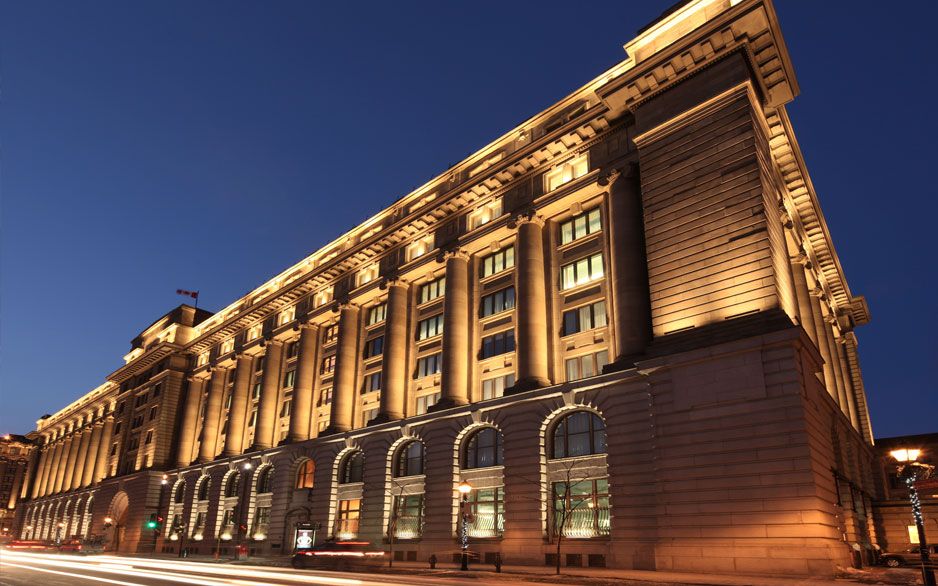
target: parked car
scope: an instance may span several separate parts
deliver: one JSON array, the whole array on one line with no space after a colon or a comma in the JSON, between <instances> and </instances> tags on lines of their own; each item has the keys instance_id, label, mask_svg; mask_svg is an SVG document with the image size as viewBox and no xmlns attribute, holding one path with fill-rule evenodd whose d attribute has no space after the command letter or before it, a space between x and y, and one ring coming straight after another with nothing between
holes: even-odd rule
<instances>
[{"instance_id":1,"label":"parked car","mask_svg":"<svg viewBox=\"0 0 938 586\"><path fill-rule=\"evenodd\" d=\"M292 566L299 569L308 568L343 570L380 565L385 556L385 552L366 541L326 541L310 549L298 551L292 559Z\"/></svg>"},{"instance_id":2,"label":"parked car","mask_svg":"<svg viewBox=\"0 0 938 586\"><path fill-rule=\"evenodd\" d=\"M65 540L58 546L58 551L61 553L67 553L86 554L101 553L103 550L102 544L91 540L73 539Z\"/></svg>"},{"instance_id":3,"label":"parked car","mask_svg":"<svg viewBox=\"0 0 938 586\"><path fill-rule=\"evenodd\" d=\"M920 547L916 545L899 552L886 552L881 555L881 560L883 564L889 567L899 567L905 565L918 565L921 561ZM938 545L929 545L928 549L931 562L938 562Z\"/></svg>"}]
</instances>

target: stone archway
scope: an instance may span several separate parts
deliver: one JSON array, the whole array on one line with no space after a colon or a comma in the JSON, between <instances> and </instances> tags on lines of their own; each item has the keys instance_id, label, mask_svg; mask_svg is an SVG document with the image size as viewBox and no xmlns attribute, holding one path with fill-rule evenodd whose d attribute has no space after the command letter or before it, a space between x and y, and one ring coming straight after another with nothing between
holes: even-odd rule
<instances>
[{"instance_id":1,"label":"stone archway","mask_svg":"<svg viewBox=\"0 0 938 586\"><path fill-rule=\"evenodd\" d=\"M108 516L111 520L111 526L107 531L105 536L107 540L107 549L115 551L120 551L121 544L123 544L129 507L129 498L126 492L121 489L112 499L108 511Z\"/></svg>"}]
</instances>

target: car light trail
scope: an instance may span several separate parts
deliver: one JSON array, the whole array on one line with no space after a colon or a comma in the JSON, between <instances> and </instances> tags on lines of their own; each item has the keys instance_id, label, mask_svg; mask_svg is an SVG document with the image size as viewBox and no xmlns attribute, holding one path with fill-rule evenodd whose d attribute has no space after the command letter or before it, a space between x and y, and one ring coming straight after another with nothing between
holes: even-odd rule
<instances>
[{"instance_id":1,"label":"car light trail","mask_svg":"<svg viewBox=\"0 0 938 586\"><path fill-rule=\"evenodd\" d=\"M124 581L83 574L54 570L22 564L11 563L6 561L0 561L0 566L7 566L21 568L40 572L44 572L59 575L84 579L94 581L122 586L145 586L144 584Z\"/></svg>"}]
</instances>

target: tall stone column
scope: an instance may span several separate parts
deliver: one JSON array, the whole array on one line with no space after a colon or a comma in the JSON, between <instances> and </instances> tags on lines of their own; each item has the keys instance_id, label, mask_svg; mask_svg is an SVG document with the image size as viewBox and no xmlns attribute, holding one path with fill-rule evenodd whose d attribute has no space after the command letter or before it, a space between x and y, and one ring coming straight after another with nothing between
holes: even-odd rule
<instances>
[{"instance_id":1,"label":"tall stone column","mask_svg":"<svg viewBox=\"0 0 938 586\"><path fill-rule=\"evenodd\" d=\"M825 386L828 392L835 401L840 405L840 400L832 366L833 362L830 353L830 347L825 332L826 325L821 310L819 297L820 293L820 287L812 287L809 294L810 300L812 319L815 326L815 331L816 343L819 351L824 362L823 367L823 371Z\"/></svg>"},{"instance_id":2,"label":"tall stone column","mask_svg":"<svg viewBox=\"0 0 938 586\"><path fill-rule=\"evenodd\" d=\"M288 438L288 442L300 442L311 438L311 415L313 407L313 399L315 391L316 373L319 362L319 326L314 324L307 324L300 327L300 333L296 372L296 378L294 383L292 405Z\"/></svg>"},{"instance_id":3,"label":"tall stone column","mask_svg":"<svg viewBox=\"0 0 938 586\"><path fill-rule=\"evenodd\" d=\"M101 439L96 457L92 483L96 483L106 478L109 472L109 461L110 448L113 439L114 419L113 415L109 414L104 419L101 435Z\"/></svg>"},{"instance_id":4,"label":"tall stone column","mask_svg":"<svg viewBox=\"0 0 938 586\"><path fill-rule=\"evenodd\" d=\"M360 326L359 321L360 307L350 304L341 304L340 309L340 316L333 390L333 400L331 411L330 425L327 431L332 434L350 430L353 426L353 413L356 391L355 386L358 362L358 342Z\"/></svg>"},{"instance_id":5,"label":"tall stone column","mask_svg":"<svg viewBox=\"0 0 938 586\"><path fill-rule=\"evenodd\" d=\"M283 342L277 340L267 341L261 392L258 408L258 414L253 443L251 450L263 450L274 446L277 442L276 436L278 429L278 402L281 378Z\"/></svg>"},{"instance_id":6,"label":"tall stone column","mask_svg":"<svg viewBox=\"0 0 938 586\"><path fill-rule=\"evenodd\" d=\"M532 214L518 219L518 236L516 248L518 296L517 328L518 334L517 352L518 370L518 380L513 389L515 391L527 390L550 385L549 374L549 350L550 338L548 326L549 313L547 308L543 231L543 221Z\"/></svg>"},{"instance_id":7,"label":"tall stone column","mask_svg":"<svg viewBox=\"0 0 938 586\"><path fill-rule=\"evenodd\" d=\"M47 483L43 490L42 496L53 494L55 491L55 486L58 475L59 467L62 457L62 453L65 447L65 443L64 439L60 437L53 447L53 452L51 460L50 468L47 475Z\"/></svg>"},{"instance_id":8,"label":"tall stone column","mask_svg":"<svg viewBox=\"0 0 938 586\"><path fill-rule=\"evenodd\" d=\"M387 316L385 324L380 403L380 411L376 419L377 423L402 419L405 414L405 405L407 382L407 350L409 346L407 322L409 310L408 298L409 294L408 283L399 279L388 282Z\"/></svg>"},{"instance_id":9,"label":"tall stone column","mask_svg":"<svg viewBox=\"0 0 938 586\"><path fill-rule=\"evenodd\" d=\"M84 472L88 458L88 453L92 432L91 428L86 428L81 431L81 439L77 453L74 469L71 480L70 487L73 491L81 487Z\"/></svg>"},{"instance_id":10,"label":"tall stone column","mask_svg":"<svg viewBox=\"0 0 938 586\"><path fill-rule=\"evenodd\" d=\"M58 468L56 472L55 484L52 492L57 493L62 491L63 489L66 472L69 468L69 462L74 437L70 435L65 438L63 443L62 452L58 462Z\"/></svg>"},{"instance_id":11,"label":"tall stone column","mask_svg":"<svg viewBox=\"0 0 938 586\"><path fill-rule=\"evenodd\" d=\"M821 328L823 331L823 338L826 342L830 359L830 369L833 374L833 379L837 392L836 398L843 413L849 417L849 402L841 368L839 362L840 359L835 338L833 329L836 318L830 311L825 302L821 307L822 313Z\"/></svg>"},{"instance_id":12,"label":"tall stone column","mask_svg":"<svg viewBox=\"0 0 938 586\"><path fill-rule=\"evenodd\" d=\"M467 254L458 250L447 253L445 273L446 285L444 301L444 329L442 339L441 398L434 410L442 409L469 404L469 328L470 316L469 295L470 279L469 258Z\"/></svg>"},{"instance_id":13,"label":"tall stone column","mask_svg":"<svg viewBox=\"0 0 938 586\"><path fill-rule=\"evenodd\" d=\"M83 487L92 485L94 478L94 471L99 453L102 436L103 421L99 420L93 424L90 433L90 441L87 452L87 456L84 462L84 468L80 485Z\"/></svg>"},{"instance_id":14,"label":"tall stone column","mask_svg":"<svg viewBox=\"0 0 938 586\"><path fill-rule=\"evenodd\" d=\"M11 465L15 466L13 481L9 495L6 507L9 511L14 511L25 479L25 473L29 463L20 463L13 461Z\"/></svg>"},{"instance_id":15,"label":"tall stone column","mask_svg":"<svg viewBox=\"0 0 938 586\"><path fill-rule=\"evenodd\" d=\"M605 370L633 368L635 358L643 354L652 337L650 298L645 249L642 198L640 183L636 165L622 172L617 172L611 175L608 199L610 216L607 227L610 241L610 260L613 309L612 315L615 346L615 359Z\"/></svg>"},{"instance_id":16,"label":"tall stone column","mask_svg":"<svg viewBox=\"0 0 938 586\"><path fill-rule=\"evenodd\" d=\"M845 398L848 410L849 417L854 428L862 432L856 402L856 395L846 357L844 345L844 339L842 335L836 338L834 342L835 351L837 356L836 363L839 370L846 394Z\"/></svg>"},{"instance_id":17,"label":"tall stone column","mask_svg":"<svg viewBox=\"0 0 938 586\"><path fill-rule=\"evenodd\" d=\"M811 305L810 295L805 272L805 267L809 262L806 255L798 249L790 229L785 230L786 245L789 257L796 303L798 308L798 315L801 326L805 331L812 342L817 346L817 330Z\"/></svg>"},{"instance_id":18,"label":"tall stone column","mask_svg":"<svg viewBox=\"0 0 938 586\"><path fill-rule=\"evenodd\" d=\"M42 448L38 467L35 480L29 498L34 499L42 494L42 490L46 481L50 457L49 445L48 444Z\"/></svg>"},{"instance_id":19,"label":"tall stone column","mask_svg":"<svg viewBox=\"0 0 938 586\"><path fill-rule=\"evenodd\" d=\"M219 427L225 384L226 369L217 367L212 370L202 429L198 460L203 463L211 462L216 457Z\"/></svg>"},{"instance_id":20,"label":"tall stone column","mask_svg":"<svg viewBox=\"0 0 938 586\"><path fill-rule=\"evenodd\" d=\"M239 355L237 359L234 385L231 402L231 406L228 412L228 424L222 456L229 457L241 454L244 447L244 433L247 425L249 394L252 373L253 357L246 355Z\"/></svg>"},{"instance_id":21,"label":"tall stone column","mask_svg":"<svg viewBox=\"0 0 938 586\"><path fill-rule=\"evenodd\" d=\"M72 440L68 455L62 487L63 492L71 490L73 485L75 471L78 466L78 456L83 434L81 430L77 430L72 432Z\"/></svg>"},{"instance_id":22,"label":"tall stone column","mask_svg":"<svg viewBox=\"0 0 938 586\"><path fill-rule=\"evenodd\" d=\"M185 467L192 463L196 436L196 431L198 427L198 417L206 381L205 379L189 379L187 392L182 415L178 438L176 461L177 467Z\"/></svg>"}]
</instances>

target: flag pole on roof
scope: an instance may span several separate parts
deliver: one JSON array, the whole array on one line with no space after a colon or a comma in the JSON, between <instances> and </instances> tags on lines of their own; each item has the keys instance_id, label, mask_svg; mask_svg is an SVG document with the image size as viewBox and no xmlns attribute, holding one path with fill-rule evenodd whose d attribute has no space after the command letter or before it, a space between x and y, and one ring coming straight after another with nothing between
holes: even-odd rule
<instances>
[{"instance_id":1,"label":"flag pole on roof","mask_svg":"<svg viewBox=\"0 0 938 586\"><path fill-rule=\"evenodd\" d=\"M176 291L177 295L187 296L193 298L195 301L195 307L198 308L198 303L199 291L193 291L182 289L177 289Z\"/></svg>"}]
</instances>

